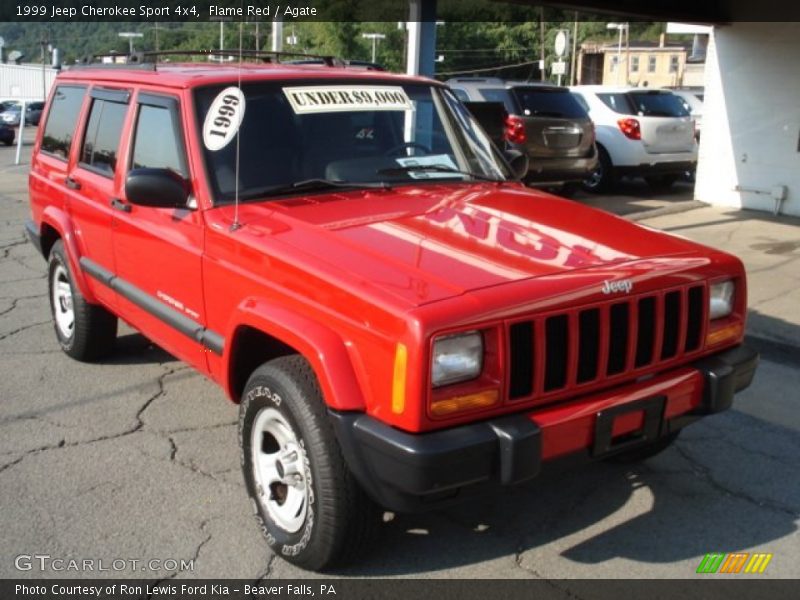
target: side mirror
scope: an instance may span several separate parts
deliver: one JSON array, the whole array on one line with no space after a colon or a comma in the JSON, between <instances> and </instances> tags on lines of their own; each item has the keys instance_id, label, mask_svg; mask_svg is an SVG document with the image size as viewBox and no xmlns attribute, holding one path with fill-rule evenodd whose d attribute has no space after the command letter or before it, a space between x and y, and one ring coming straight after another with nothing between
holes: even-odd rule
<instances>
[{"instance_id":1,"label":"side mirror","mask_svg":"<svg viewBox=\"0 0 800 600\"><path fill-rule=\"evenodd\" d=\"M529 168L529 157L524 153L513 149L509 149L504 152L504 155L514 175L517 179L521 179L526 176Z\"/></svg>"},{"instance_id":2,"label":"side mirror","mask_svg":"<svg viewBox=\"0 0 800 600\"><path fill-rule=\"evenodd\" d=\"M139 168L129 171L125 184L125 191L127 199L130 203L137 205L161 208L186 208L189 191L187 182L177 174L168 169L146 168Z\"/></svg>"}]
</instances>

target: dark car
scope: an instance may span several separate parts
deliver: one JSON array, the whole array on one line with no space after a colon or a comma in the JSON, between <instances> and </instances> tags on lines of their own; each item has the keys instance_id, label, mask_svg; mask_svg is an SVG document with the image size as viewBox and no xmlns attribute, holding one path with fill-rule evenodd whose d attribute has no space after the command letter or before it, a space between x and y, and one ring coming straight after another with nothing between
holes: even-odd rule
<instances>
[{"instance_id":1,"label":"dark car","mask_svg":"<svg viewBox=\"0 0 800 600\"><path fill-rule=\"evenodd\" d=\"M525 152L530 159L527 179L528 183L549 184L581 181L594 170L597 163L597 151L595 146L594 126L585 109L567 88L546 84L506 81L495 78L454 78L446 82L462 101L479 102L502 102L507 112L505 138L511 147Z\"/></svg>"},{"instance_id":2,"label":"dark car","mask_svg":"<svg viewBox=\"0 0 800 600\"><path fill-rule=\"evenodd\" d=\"M1 142L8 146L12 145L14 141L15 137L15 132L13 128L0 123L0 142Z\"/></svg>"}]
</instances>

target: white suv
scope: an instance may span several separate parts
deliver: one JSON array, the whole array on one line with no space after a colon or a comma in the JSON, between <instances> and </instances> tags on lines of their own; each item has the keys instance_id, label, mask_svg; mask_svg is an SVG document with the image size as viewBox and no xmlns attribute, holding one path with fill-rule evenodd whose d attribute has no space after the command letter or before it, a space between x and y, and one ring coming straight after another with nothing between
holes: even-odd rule
<instances>
[{"instance_id":1,"label":"white suv","mask_svg":"<svg viewBox=\"0 0 800 600\"><path fill-rule=\"evenodd\" d=\"M608 190L619 176L643 176L653 188L666 189L681 175L695 171L697 157L694 121L679 98L667 90L627 87L597 86L575 86L570 89L584 105L595 124L599 161L597 169L583 184L587 190L597 192Z\"/></svg>"}]
</instances>

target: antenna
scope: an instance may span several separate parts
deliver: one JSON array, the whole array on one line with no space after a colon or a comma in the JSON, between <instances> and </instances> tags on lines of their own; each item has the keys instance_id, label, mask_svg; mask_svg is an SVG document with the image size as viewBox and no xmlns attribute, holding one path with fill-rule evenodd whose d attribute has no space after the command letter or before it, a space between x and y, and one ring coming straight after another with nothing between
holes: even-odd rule
<instances>
[{"instance_id":1,"label":"antenna","mask_svg":"<svg viewBox=\"0 0 800 600\"><path fill-rule=\"evenodd\" d=\"M238 230L241 226L239 219L239 182L240 160L240 140L241 126L236 132L235 164L234 183L234 218L230 228L231 232ZM243 24L240 20L239 25L239 60L237 72L237 87L241 92L241 74L243 58L242 45L243 47Z\"/></svg>"}]
</instances>

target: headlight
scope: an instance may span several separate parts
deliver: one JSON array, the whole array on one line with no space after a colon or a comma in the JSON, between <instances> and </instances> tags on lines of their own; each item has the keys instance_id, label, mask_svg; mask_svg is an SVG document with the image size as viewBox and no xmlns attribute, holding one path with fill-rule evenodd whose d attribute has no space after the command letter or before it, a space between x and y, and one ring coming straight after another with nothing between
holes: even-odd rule
<instances>
[{"instance_id":1,"label":"headlight","mask_svg":"<svg viewBox=\"0 0 800 600\"><path fill-rule=\"evenodd\" d=\"M437 387L476 378L481 373L483 360L483 339L481 333L476 331L441 337L434 340L432 362L432 386Z\"/></svg>"},{"instance_id":2,"label":"headlight","mask_svg":"<svg viewBox=\"0 0 800 600\"><path fill-rule=\"evenodd\" d=\"M733 309L733 299L735 288L734 282L731 279L726 281L711 285L710 289L709 306L709 318L712 320L727 316L731 314Z\"/></svg>"}]
</instances>

